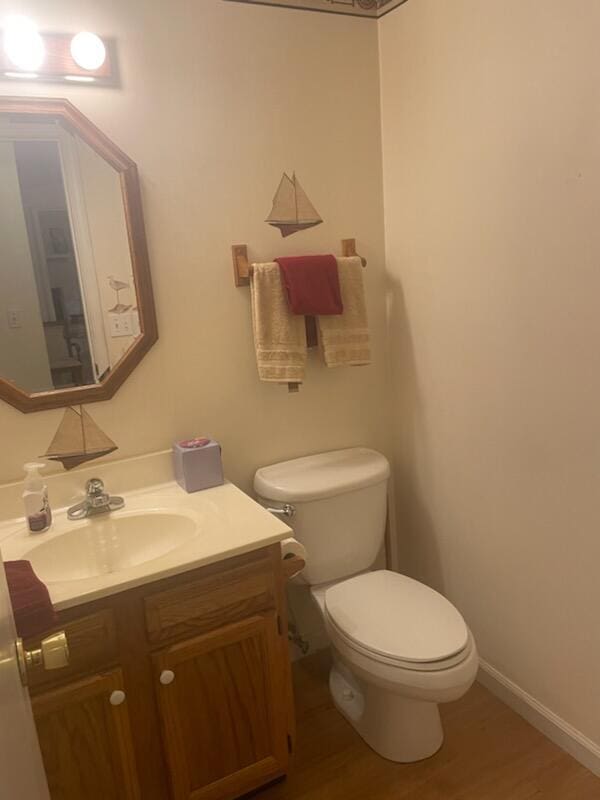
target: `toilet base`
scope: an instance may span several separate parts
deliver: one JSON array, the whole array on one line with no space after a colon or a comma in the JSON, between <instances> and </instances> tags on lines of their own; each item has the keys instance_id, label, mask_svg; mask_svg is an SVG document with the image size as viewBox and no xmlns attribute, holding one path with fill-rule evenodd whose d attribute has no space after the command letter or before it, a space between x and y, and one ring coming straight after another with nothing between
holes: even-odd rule
<instances>
[{"instance_id":1,"label":"toilet base","mask_svg":"<svg viewBox=\"0 0 600 800\"><path fill-rule=\"evenodd\" d=\"M443 742L443 733L438 704L407 698L358 679L338 660L330 672L330 689L335 706L349 721L369 746L384 758L401 763L410 763L430 757L439 750Z\"/></svg>"}]
</instances>

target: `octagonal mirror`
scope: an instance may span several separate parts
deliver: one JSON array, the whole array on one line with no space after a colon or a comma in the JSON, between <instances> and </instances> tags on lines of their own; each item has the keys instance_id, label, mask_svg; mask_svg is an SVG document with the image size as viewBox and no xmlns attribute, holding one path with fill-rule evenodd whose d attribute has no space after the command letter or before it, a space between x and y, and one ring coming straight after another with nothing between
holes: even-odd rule
<instances>
[{"instance_id":1,"label":"octagonal mirror","mask_svg":"<svg viewBox=\"0 0 600 800\"><path fill-rule=\"evenodd\" d=\"M137 170L135 163L65 99L0 98L0 397L25 412L110 399L158 337Z\"/></svg>"}]
</instances>

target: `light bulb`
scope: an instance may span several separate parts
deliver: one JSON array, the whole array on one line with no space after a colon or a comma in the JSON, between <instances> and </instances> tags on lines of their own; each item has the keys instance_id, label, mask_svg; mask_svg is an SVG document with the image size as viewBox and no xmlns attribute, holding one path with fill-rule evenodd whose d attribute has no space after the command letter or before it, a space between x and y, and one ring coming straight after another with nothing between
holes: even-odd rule
<instances>
[{"instance_id":1,"label":"light bulb","mask_svg":"<svg viewBox=\"0 0 600 800\"><path fill-rule=\"evenodd\" d=\"M45 56L45 50L44 41L31 20L22 16L14 16L7 19L4 31L4 47L6 55L12 64L19 69L28 72L35 72L43 63Z\"/></svg>"},{"instance_id":2,"label":"light bulb","mask_svg":"<svg viewBox=\"0 0 600 800\"><path fill-rule=\"evenodd\" d=\"M106 57L106 49L104 44L100 38L95 34L88 32L80 32L74 36L71 42L71 54L76 64L83 69L88 70L97 70L104 64Z\"/></svg>"}]
</instances>

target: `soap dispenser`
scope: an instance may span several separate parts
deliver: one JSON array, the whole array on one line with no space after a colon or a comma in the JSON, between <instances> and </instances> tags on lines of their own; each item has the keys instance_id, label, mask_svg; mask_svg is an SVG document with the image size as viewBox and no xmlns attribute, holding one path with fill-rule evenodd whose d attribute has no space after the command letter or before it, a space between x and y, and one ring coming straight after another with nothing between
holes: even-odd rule
<instances>
[{"instance_id":1,"label":"soap dispenser","mask_svg":"<svg viewBox=\"0 0 600 800\"><path fill-rule=\"evenodd\" d=\"M52 522L52 515L48 495L48 488L39 472L46 465L42 463L26 463L24 467L26 474L24 485L23 498L25 509L25 514L28 527L31 533L41 533L50 529Z\"/></svg>"}]
</instances>

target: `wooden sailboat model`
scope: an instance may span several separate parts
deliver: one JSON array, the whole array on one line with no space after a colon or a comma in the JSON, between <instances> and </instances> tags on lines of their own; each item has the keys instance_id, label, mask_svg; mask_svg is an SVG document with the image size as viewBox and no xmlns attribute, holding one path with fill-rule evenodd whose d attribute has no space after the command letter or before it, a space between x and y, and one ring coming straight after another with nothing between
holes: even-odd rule
<instances>
[{"instance_id":1,"label":"wooden sailboat model","mask_svg":"<svg viewBox=\"0 0 600 800\"><path fill-rule=\"evenodd\" d=\"M274 198L272 211L266 220L267 223L280 229L282 236L286 237L296 232L319 225L323 221L309 199L294 173L292 179L284 173Z\"/></svg>"},{"instance_id":2,"label":"wooden sailboat model","mask_svg":"<svg viewBox=\"0 0 600 800\"><path fill-rule=\"evenodd\" d=\"M51 460L61 462L67 471L82 464L117 450L117 446L98 426L81 405L78 410L71 407L66 409L63 419L47 451L42 457Z\"/></svg>"}]
</instances>

